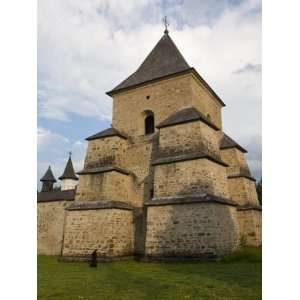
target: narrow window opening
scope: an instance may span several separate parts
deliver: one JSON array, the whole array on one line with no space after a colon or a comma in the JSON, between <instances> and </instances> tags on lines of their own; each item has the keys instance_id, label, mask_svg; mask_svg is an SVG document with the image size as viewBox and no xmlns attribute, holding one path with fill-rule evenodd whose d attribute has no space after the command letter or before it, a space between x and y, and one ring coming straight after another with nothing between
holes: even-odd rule
<instances>
[{"instance_id":1,"label":"narrow window opening","mask_svg":"<svg viewBox=\"0 0 300 300\"><path fill-rule=\"evenodd\" d=\"M148 101L150 99L150 95L147 95L146 98Z\"/></svg>"},{"instance_id":2,"label":"narrow window opening","mask_svg":"<svg viewBox=\"0 0 300 300\"><path fill-rule=\"evenodd\" d=\"M145 135L154 133L155 130L154 125L154 117L151 113L151 115L148 115L145 119Z\"/></svg>"}]
</instances>

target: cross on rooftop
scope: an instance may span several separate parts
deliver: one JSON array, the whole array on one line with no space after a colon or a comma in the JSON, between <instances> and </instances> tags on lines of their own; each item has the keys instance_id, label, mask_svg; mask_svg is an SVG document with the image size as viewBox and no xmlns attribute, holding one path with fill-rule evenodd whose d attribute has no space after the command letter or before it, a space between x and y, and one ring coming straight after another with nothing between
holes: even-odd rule
<instances>
[{"instance_id":1,"label":"cross on rooftop","mask_svg":"<svg viewBox=\"0 0 300 300\"><path fill-rule=\"evenodd\" d=\"M170 24L168 22L167 16L164 16L162 20L163 23L165 27L165 29L164 33L167 34L168 34L169 30L168 32L168 27Z\"/></svg>"}]
</instances>

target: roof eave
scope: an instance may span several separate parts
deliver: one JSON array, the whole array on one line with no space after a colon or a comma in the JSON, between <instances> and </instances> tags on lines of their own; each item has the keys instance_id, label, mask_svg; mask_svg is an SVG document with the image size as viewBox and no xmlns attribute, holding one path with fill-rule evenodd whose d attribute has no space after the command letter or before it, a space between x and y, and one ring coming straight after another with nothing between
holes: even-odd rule
<instances>
[{"instance_id":1,"label":"roof eave","mask_svg":"<svg viewBox=\"0 0 300 300\"><path fill-rule=\"evenodd\" d=\"M109 96L112 97L112 96L122 92L126 91L139 87L143 86L147 84L155 82L160 80L178 76L186 74L190 72L192 72L204 85L213 95L220 104L224 107L226 106L225 104L209 85L200 75L196 70L196 69L192 67L187 69L186 70L171 74L160 77L150 80L142 82L141 83L130 86L123 88L117 89L113 89L105 93Z\"/></svg>"}]
</instances>

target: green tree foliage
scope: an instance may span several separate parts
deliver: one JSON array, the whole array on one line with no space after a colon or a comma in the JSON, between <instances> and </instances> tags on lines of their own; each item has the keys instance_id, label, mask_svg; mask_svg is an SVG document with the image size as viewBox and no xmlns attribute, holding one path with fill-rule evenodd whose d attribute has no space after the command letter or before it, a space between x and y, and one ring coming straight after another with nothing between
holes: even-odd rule
<instances>
[{"instance_id":1,"label":"green tree foliage","mask_svg":"<svg viewBox=\"0 0 300 300\"><path fill-rule=\"evenodd\" d=\"M262 205L262 177L256 184L256 188L259 202L260 205Z\"/></svg>"}]
</instances>

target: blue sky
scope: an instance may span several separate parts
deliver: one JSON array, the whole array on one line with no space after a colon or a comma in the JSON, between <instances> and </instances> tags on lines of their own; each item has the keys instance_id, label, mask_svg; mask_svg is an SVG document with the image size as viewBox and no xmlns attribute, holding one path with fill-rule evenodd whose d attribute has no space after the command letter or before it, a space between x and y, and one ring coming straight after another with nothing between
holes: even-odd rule
<instances>
[{"instance_id":1,"label":"blue sky","mask_svg":"<svg viewBox=\"0 0 300 300\"><path fill-rule=\"evenodd\" d=\"M112 100L105 93L133 72L155 45L163 33L162 17L167 14L170 25L170 34L189 64L195 67L227 105L223 112L224 131L249 150L247 157L252 171L258 179L261 175L261 2L257 0L215 0L205 1L183 0L133 0L129 1L113 0L39 0L38 7L38 179L42 176L49 164L53 167L55 177L59 177L63 170L69 151L73 151L73 161L77 171L82 168L86 147L86 137L110 126L111 118Z\"/></svg>"}]
</instances>

